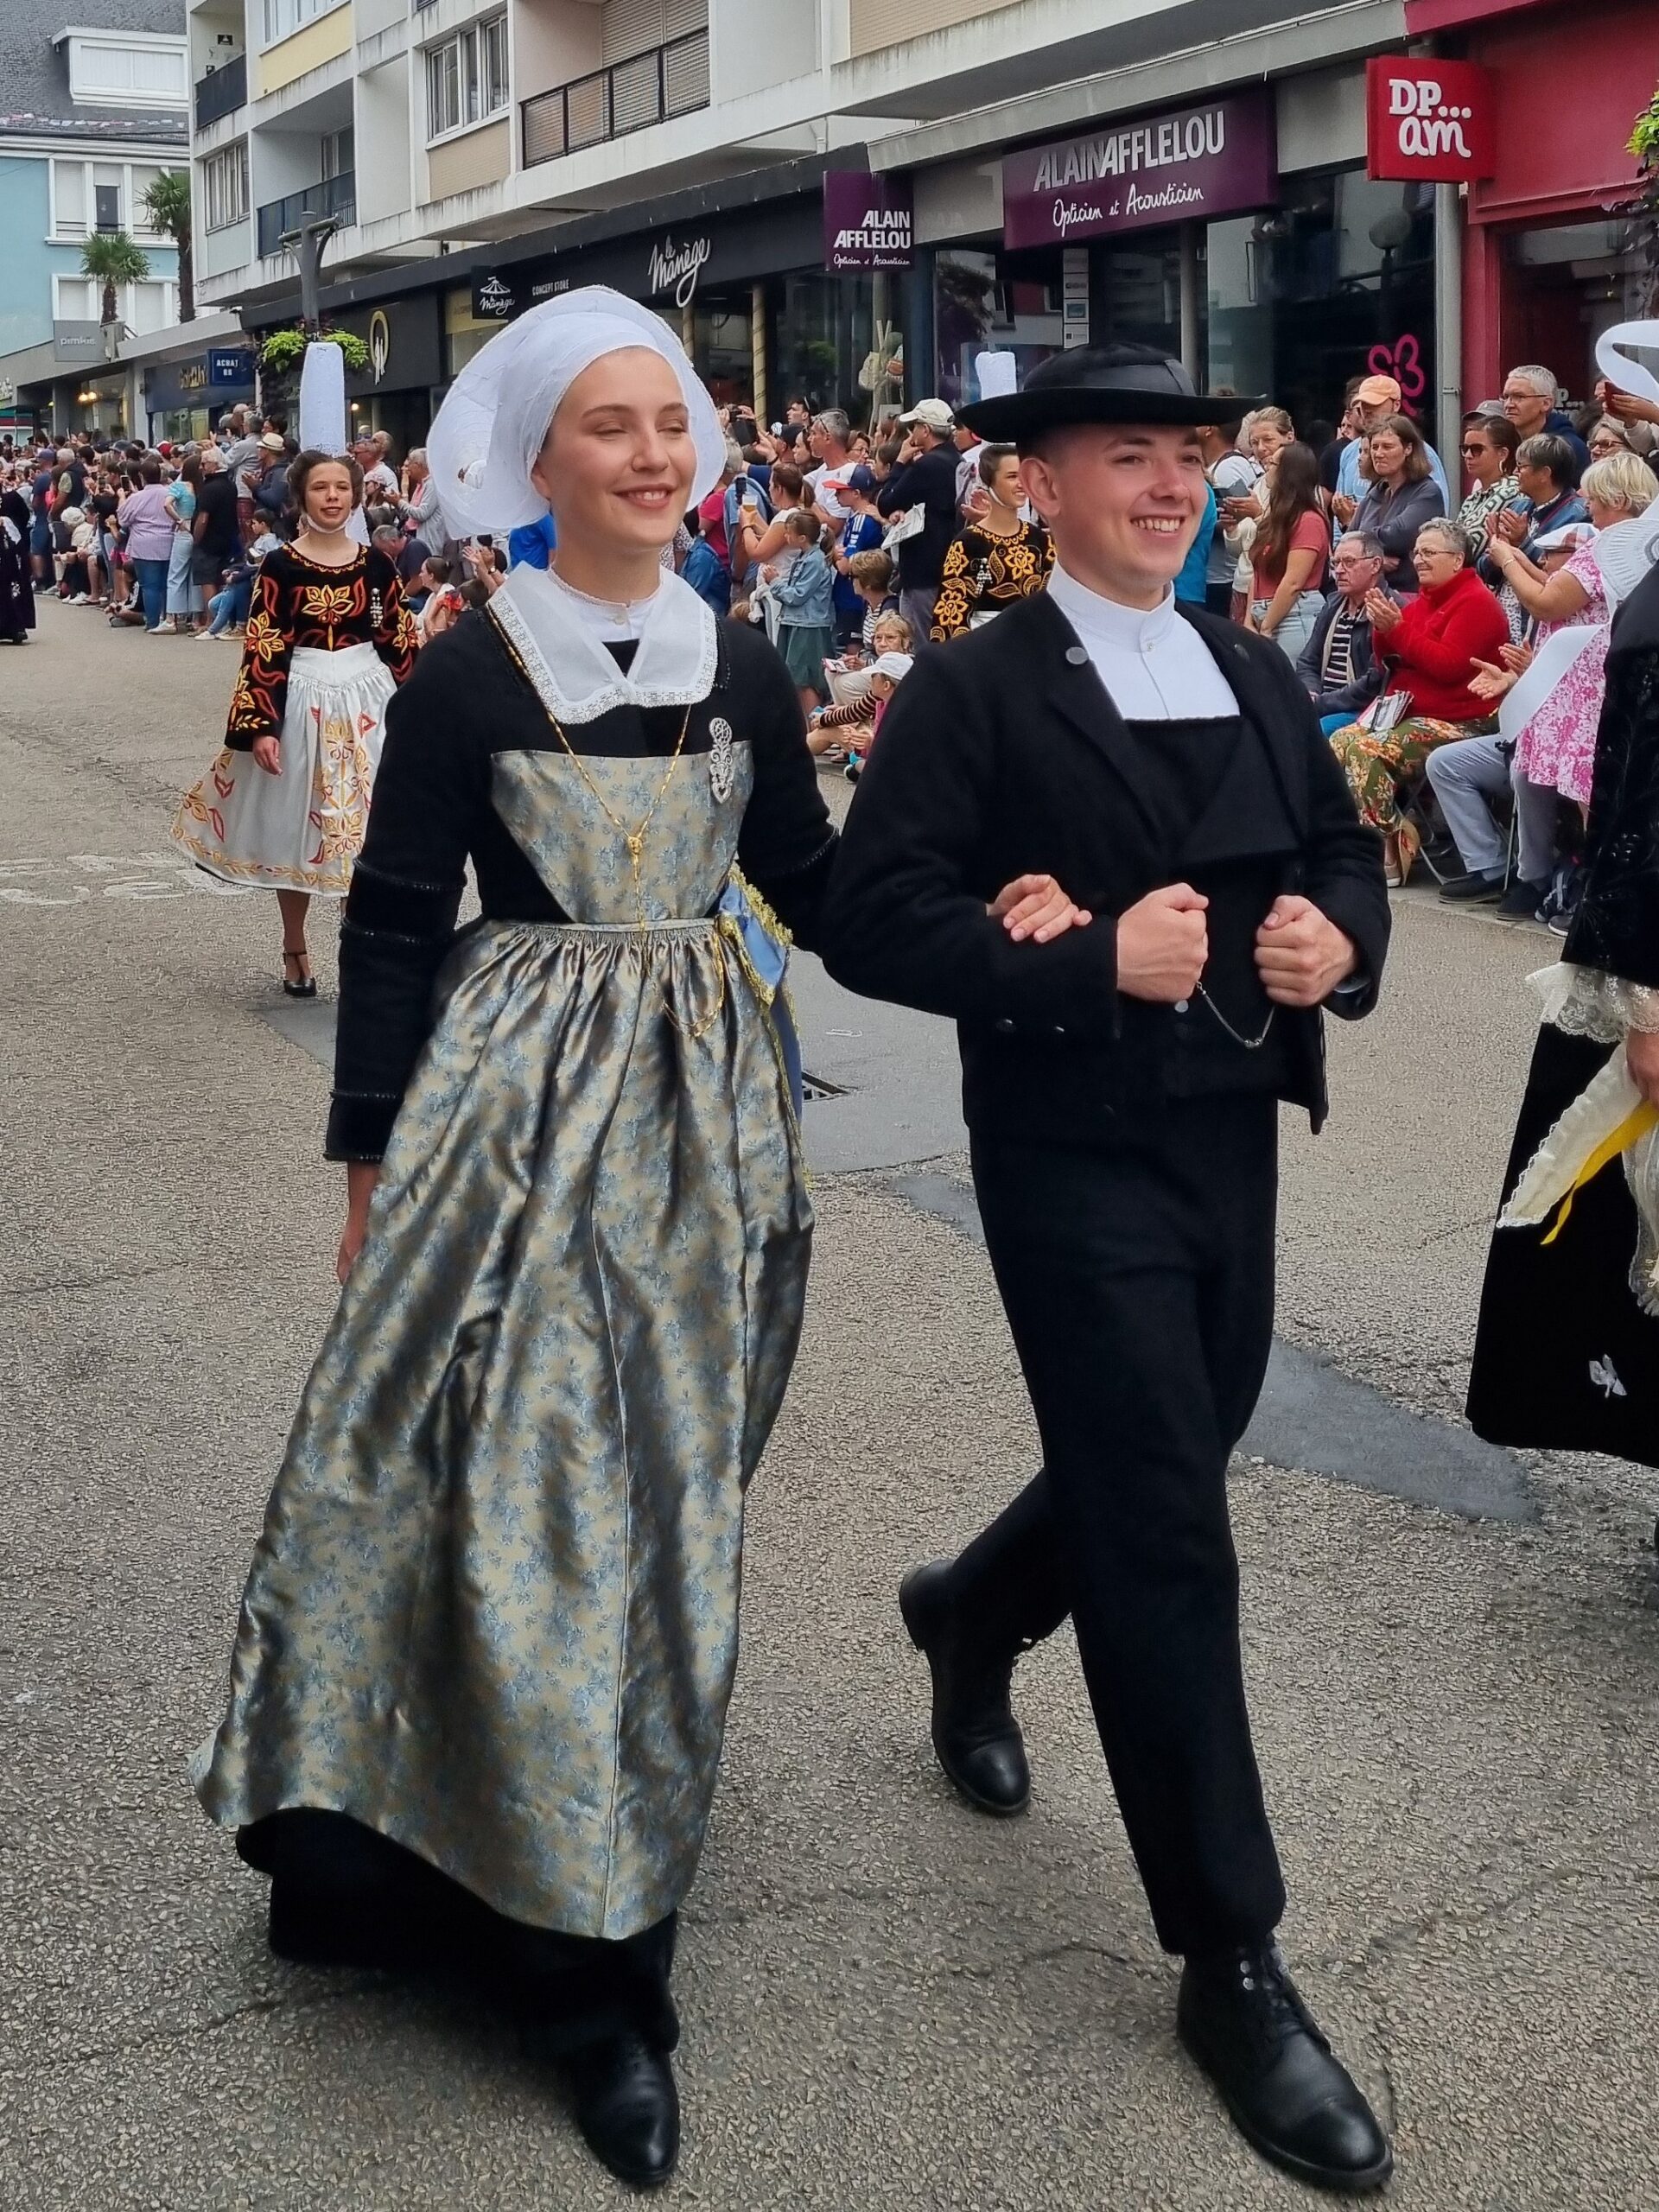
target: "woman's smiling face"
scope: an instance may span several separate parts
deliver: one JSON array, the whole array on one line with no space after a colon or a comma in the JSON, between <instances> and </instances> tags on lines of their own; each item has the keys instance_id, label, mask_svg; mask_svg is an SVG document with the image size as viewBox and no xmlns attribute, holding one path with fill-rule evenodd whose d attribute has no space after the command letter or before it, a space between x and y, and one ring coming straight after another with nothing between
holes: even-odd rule
<instances>
[{"instance_id":1,"label":"woman's smiling face","mask_svg":"<svg viewBox=\"0 0 1659 2212\"><path fill-rule=\"evenodd\" d=\"M634 549L659 549L671 541L690 503L698 461L687 405L673 366L653 349L639 346L604 355L573 380L557 409L531 474L531 483L550 505L559 537Z\"/></svg>"}]
</instances>

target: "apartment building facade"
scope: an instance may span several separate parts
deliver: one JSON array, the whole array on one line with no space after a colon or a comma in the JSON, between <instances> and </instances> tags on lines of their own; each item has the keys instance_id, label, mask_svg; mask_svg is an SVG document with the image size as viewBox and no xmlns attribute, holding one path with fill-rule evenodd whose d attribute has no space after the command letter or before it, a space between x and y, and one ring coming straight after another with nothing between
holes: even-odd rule
<instances>
[{"instance_id":1,"label":"apartment building facade","mask_svg":"<svg viewBox=\"0 0 1659 2212\"><path fill-rule=\"evenodd\" d=\"M59 393L62 424L110 429L130 421L130 380L114 351L127 333L162 331L176 321L176 252L170 240L149 229L143 200L147 185L163 171L189 161L182 0L7 0L0 10L0 425L32 423ZM118 288L116 325L108 334L101 326L101 287L81 272L82 251L89 237L124 230L146 255L149 277Z\"/></svg>"},{"instance_id":2,"label":"apartment building facade","mask_svg":"<svg viewBox=\"0 0 1659 2212\"><path fill-rule=\"evenodd\" d=\"M459 365L502 321L572 283L605 281L657 306L681 329L713 388L779 415L791 396L867 410L926 391L972 397L979 351L1010 347L1027 368L1055 347L1115 334L1164 343L1213 382L1273 393L1306 422L1332 413L1347 377L1388 366L1426 418L1461 394L1467 353L1484 397L1527 291L1568 301L1563 377L1583 389L1594 333L1628 306L1637 278L1617 200L1635 177L1622 141L1659 74L1659 18L1646 0L1618 0L1613 97L1559 92L1549 57L1573 26L1555 0L188 0L200 296L257 333L292 320L299 306L292 238L312 217L336 225L324 258L325 312L368 340L372 363L352 391L359 416L411 442ZM1365 61L1409 45L1490 57L1504 100L1529 114L1541 89L1574 103L1569 128L1501 143L1502 175L1466 190L1373 181L1367 170ZM1571 83L1608 91L1575 57ZM909 232L868 238L867 214Z\"/></svg>"}]
</instances>

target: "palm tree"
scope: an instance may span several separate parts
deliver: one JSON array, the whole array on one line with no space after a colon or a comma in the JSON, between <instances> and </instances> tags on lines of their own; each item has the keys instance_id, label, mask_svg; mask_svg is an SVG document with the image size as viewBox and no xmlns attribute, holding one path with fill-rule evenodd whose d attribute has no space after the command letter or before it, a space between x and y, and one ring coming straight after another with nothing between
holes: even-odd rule
<instances>
[{"instance_id":1,"label":"palm tree","mask_svg":"<svg viewBox=\"0 0 1659 2212\"><path fill-rule=\"evenodd\" d=\"M141 197L151 229L172 238L177 250L177 296L179 321L185 322L194 319L192 208L190 176L187 168L161 172L146 188Z\"/></svg>"},{"instance_id":2,"label":"palm tree","mask_svg":"<svg viewBox=\"0 0 1659 2212\"><path fill-rule=\"evenodd\" d=\"M81 273L102 284L101 322L107 326L118 320L117 287L144 281L149 275L149 258L124 230L97 232L86 240L81 250Z\"/></svg>"}]
</instances>

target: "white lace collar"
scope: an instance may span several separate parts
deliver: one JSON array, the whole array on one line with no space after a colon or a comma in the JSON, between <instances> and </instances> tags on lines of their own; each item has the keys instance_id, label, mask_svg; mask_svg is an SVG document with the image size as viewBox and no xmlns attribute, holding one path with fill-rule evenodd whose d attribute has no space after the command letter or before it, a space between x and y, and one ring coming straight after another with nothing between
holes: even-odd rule
<instances>
[{"instance_id":1,"label":"white lace collar","mask_svg":"<svg viewBox=\"0 0 1659 2212\"><path fill-rule=\"evenodd\" d=\"M620 669L577 595L539 569L520 563L490 601L489 612L504 632L549 710L563 724L584 724L624 704L640 708L689 706L705 698L712 687L717 661L717 633L714 611L680 577L666 572L653 598L628 611L639 613L637 649L628 671Z\"/></svg>"}]
</instances>

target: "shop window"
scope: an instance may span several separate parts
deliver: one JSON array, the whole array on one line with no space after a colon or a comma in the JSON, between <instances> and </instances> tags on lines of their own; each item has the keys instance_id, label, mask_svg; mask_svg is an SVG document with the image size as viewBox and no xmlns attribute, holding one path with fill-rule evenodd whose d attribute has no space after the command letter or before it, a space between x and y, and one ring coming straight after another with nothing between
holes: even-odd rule
<instances>
[{"instance_id":1,"label":"shop window","mask_svg":"<svg viewBox=\"0 0 1659 2212\"><path fill-rule=\"evenodd\" d=\"M1272 212L1208 225L1204 291L1207 310L1205 353L1211 388L1266 394L1289 410L1300 429L1336 421L1349 380L1378 372L1396 377L1408 412L1432 426L1434 405L1432 188L1371 181L1357 169L1294 175L1284 181L1281 205Z\"/></svg>"},{"instance_id":2,"label":"shop window","mask_svg":"<svg viewBox=\"0 0 1659 2212\"><path fill-rule=\"evenodd\" d=\"M1033 369L1062 347L1062 251L1058 247L1046 252L1009 253L1001 249L950 249L936 256L934 283L938 395L952 405L966 404L980 397L975 358L980 351L1013 351L1021 385Z\"/></svg>"},{"instance_id":3,"label":"shop window","mask_svg":"<svg viewBox=\"0 0 1659 2212\"><path fill-rule=\"evenodd\" d=\"M845 410L855 427L862 429L896 410L903 391L903 344L899 318L903 277L828 276L817 270L774 278L766 287L770 343L767 408L772 420L780 420L789 400L804 397L811 410L836 406Z\"/></svg>"}]
</instances>

